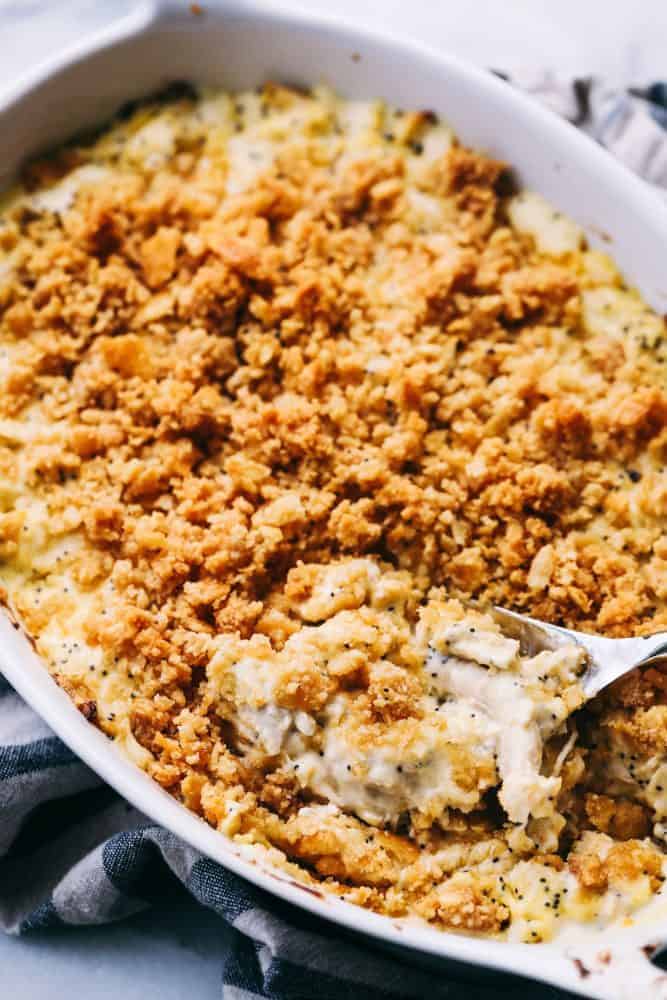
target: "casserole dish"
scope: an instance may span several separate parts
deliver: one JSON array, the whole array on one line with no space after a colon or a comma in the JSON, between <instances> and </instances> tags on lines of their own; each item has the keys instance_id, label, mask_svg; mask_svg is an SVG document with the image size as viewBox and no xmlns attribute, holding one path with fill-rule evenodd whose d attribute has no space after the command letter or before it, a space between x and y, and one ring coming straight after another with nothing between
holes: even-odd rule
<instances>
[{"instance_id":1,"label":"casserole dish","mask_svg":"<svg viewBox=\"0 0 667 1000\"><path fill-rule=\"evenodd\" d=\"M111 113L122 101L153 91L172 79L194 77L201 82L246 87L270 76L302 84L322 76L343 94L362 97L380 94L403 104L428 104L448 119L467 142L482 146L518 165L522 181L542 192L585 225L591 236L614 243L615 256L656 309L665 306L660 283L660 252L665 230L659 206L653 204L650 193L599 154L590 144L512 95L500 84L422 51L288 16L261 17L246 9L229 6L204 10L173 6L142 7L101 37L67 54L56 64L44 66L7 96L3 125L7 135L7 179L25 155ZM220 837L160 798L160 793L115 763L103 743L95 746L86 726L58 712L33 656L35 691L28 682L33 668L17 660L19 637L6 640L6 673L17 686L88 761L140 807L210 855L277 892L276 875L257 871ZM569 952L567 937L533 957L527 949L498 944L484 950L485 963L531 973L535 971L575 988L584 986L592 995L616 995L630 979L629 971L619 972L619 962L638 962L651 983L657 976L636 946L649 943L638 926L623 936L624 949L610 952L605 938L605 959L599 959L600 943L593 934L589 953ZM409 928L330 902L307 900L309 907L350 926L391 940L395 930L406 944L455 958L478 959L480 943ZM90 90L92 81L105 80L104 97L90 101L80 96ZM292 899L305 895L293 884L287 888L282 882L279 894ZM622 200L627 204L627 215L616 210Z\"/></svg>"}]
</instances>

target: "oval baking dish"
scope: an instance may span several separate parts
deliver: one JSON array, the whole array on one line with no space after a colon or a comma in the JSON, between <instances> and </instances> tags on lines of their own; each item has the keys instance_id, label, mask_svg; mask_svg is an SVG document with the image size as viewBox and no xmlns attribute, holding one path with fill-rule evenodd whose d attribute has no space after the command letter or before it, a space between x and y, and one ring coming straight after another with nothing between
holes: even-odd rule
<instances>
[{"instance_id":1,"label":"oval baking dish","mask_svg":"<svg viewBox=\"0 0 667 1000\"><path fill-rule=\"evenodd\" d=\"M583 227L592 245L603 243L624 273L658 313L667 313L667 278L663 264L667 238L667 208L651 190L580 133L494 77L424 47L297 14L261 11L247 4L231 2L197 5L175 0L146 0L127 16L33 69L0 96L0 131L4 155L0 170L0 191L8 184L25 158L111 116L125 102L155 92L177 79L241 90L271 79L303 86L324 81L346 98L383 98L402 107L426 107L441 115L464 141L514 165L521 183L539 192ZM646 959L645 950L665 938L667 911L661 926L638 919L633 927L603 935L593 931L561 936L554 943L533 946L463 937L380 916L305 887L243 855L243 850L184 808L121 755L75 708L46 672L27 640L3 614L0 618L0 668L12 684L81 758L138 808L202 852L270 892L325 918L401 951L406 959L434 964L447 960L532 976L589 996L609 998L662 995L661 972Z\"/></svg>"}]
</instances>

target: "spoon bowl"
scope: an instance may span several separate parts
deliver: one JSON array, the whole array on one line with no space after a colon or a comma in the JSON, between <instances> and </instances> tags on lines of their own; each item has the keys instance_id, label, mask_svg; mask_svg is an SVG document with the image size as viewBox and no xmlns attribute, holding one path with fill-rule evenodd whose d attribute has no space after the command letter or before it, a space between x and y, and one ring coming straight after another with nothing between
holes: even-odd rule
<instances>
[{"instance_id":1,"label":"spoon bowl","mask_svg":"<svg viewBox=\"0 0 667 1000\"><path fill-rule=\"evenodd\" d=\"M593 698L610 684L633 671L638 665L659 664L667 666L667 631L645 636L615 639L582 632L547 623L500 607L494 607L489 612L505 634L520 641L521 651L528 655L534 655L543 650L553 650L569 644L575 643L584 648L587 654L588 668L580 681L587 699Z\"/></svg>"}]
</instances>

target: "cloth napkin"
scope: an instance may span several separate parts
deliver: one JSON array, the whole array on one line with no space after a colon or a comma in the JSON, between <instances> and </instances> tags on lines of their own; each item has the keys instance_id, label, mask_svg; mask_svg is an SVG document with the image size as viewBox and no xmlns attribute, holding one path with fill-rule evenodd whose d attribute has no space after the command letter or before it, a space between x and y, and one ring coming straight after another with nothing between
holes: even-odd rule
<instances>
[{"instance_id":1,"label":"cloth napkin","mask_svg":"<svg viewBox=\"0 0 667 1000\"><path fill-rule=\"evenodd\" d=\"M233 928L224 945L222 996L225 1000L358 1000L383 1000L431 997L435 1000L561 1000L570 995L554 988L500 976L491 981L444 964L436 974L387 956L377 946L270 896L208 859L137 811L110 789L61 742L0 676L0 929L15 934L64 925L87 925L119 920L159 902L166 884L177 880L204 906L214 911ZM511 81L587 132L648 181L667 190L667 83L656 83L644 90L616 92L597 80L560 81L548 72Z\"/></svg>"}]
</instances>

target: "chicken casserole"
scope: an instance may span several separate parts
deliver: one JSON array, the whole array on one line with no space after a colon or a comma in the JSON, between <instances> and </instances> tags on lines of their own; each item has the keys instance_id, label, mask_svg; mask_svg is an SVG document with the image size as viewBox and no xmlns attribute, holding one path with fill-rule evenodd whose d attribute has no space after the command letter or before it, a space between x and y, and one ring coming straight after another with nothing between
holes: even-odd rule
<instances>
[{"instance_id":1,"label":"chicken casserole","mask_svg":"<svg viewBox=\"0 0 667 1000\"><path fill-rule=\"evenodd\" d=\"M667 628L667 341L664 323L624 283L607 257L587 246L580 229L534 194L514 191L506 166L464 148L434 115L268 85L253 94L187 91L130 110L93 140L72 145L28 167L20 185L0 202L0 575L4 601L34 640L50 671L88 718L190 809L268 862L351 901L394 916L414 916L445 928L541 942L566 920L623 921L662 889L667 808L667 679L655 668L638 672L584 708L579 679L586 665L576 645L528 657L482 610L493 602L580 629L621 636Z\"/></svg>"}]
</instances>

